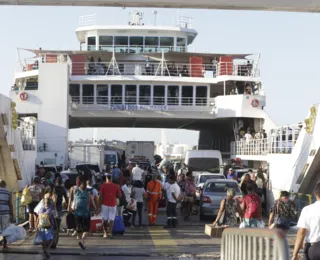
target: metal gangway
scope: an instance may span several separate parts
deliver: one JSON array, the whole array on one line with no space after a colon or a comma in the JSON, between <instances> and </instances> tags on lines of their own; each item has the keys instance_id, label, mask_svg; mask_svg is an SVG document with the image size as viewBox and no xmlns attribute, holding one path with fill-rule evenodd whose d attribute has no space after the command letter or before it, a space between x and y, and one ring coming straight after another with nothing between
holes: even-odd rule
<instances>
[{"instance_id":1,"label":"metal gangway","mask_svg":"<svg viewBox=\"0 0 320 260\"><path fill-rule=\"evenodd\" d=\"M223 231L221 246L221 260L289 260L289 249L287 239L285 233L278 229L264 229L250 228L246 229L232 228L228 228Z\"/></svg>"}]
</instances>

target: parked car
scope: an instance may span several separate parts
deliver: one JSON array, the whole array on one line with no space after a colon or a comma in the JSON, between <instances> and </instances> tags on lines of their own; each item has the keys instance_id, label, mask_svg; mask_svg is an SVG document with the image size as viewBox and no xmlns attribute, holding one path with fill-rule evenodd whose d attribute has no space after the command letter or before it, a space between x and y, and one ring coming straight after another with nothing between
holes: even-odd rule
<instances>
[{"instance_id":1,"label":"parked car","mask_svg":"<svg viewBox=\"0 0 320 260\"><path fill-rule=\"evenodd\" d=\"M65 188L69 190L71 187L76 185L76 180L79 175L79 174L76 169L72 169L70 170L62 171L60 174L64 183L65 187Z\"/></svg>"},{"instance_id":2,"label":"parked car","mask_svg":"<svg viewBox=\"0 0 320 260\"><path fill-rule=\"evenodd\" d=\"M201 188L202 190L203 186L206 182L207 181L211 179L226 179L224 175L221 174L201 173L195 176L195 184L197 188L196 195L196 199L199 200L200 200Z\"/></svg>"},{"instance_id":3,"label":"parked car","mask_svg":"<svg viewBox=\"0 0 320 260\"><path fill-rule=\"evenodd\" d=\"M232 188L235 190L237 199L242 199L242 194L238 184L236 180L218 179L209 179L204 185L201 193L200 200L200 221L206 216L215 217L218 213L220 206L221 200L226 197L226 192L228 188Z\"/></svg>"}]
</instances>

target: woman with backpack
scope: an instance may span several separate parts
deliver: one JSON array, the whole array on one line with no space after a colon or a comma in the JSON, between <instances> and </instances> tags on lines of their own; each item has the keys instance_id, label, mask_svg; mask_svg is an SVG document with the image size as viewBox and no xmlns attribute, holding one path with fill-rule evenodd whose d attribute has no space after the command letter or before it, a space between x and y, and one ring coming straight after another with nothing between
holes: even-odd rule
<instances>
[{"instance_id":1,"label":"woman with backpack","mask_svg":"<svg viewBox=\"0 0 320 260\"><path fill-rule=\"evenodd\" d=\"M296 216L297 215L296 206L293 201L290 200L290 193L287 191L281 191L280 197L279 200L276 200L273 207L271 208L271 212L269 218L269 228L277 228L281 229L286 233L289 231L291 222Z\"/></svg>"},{"instance_id":2,"label":"woman with backpack","mask_svg":"<svg viewBox=\"0 0 320 260\"><path fill-rule=\"evenodd\" d=\"M79 245L84 251L86 248L85 243L88 233L90 229L90 208L92 205L96 213L97 211L97 206L96 206L92 197L89 193L86 187L86 182L85 180L81 180L79 186L80 187L75 187L73 191L74 201L74 214L76 219L77 227L77 232L78 234L77 239L81 239L81 241L79 241Z\"/></svg>"},{"instance_id":3,"label":"woman with backpack","mask_svg":"<svg viewBox=\"0 0 320 260\"><path fill-rule=\"evenodd\" d=\"M187 175L187 181L185 185L185 194L184 201L185 215L184 220L187 221L189 220L192 210L192 208L195 202L196 190L196 185L195 185L193 176L188 172Z\"/></svg>"},{"instance_id":4,"label":"woman with backpack","mask_svg":"<svg viewBox=\"0 0 320 260\"><path fill-rule=\"evenodd\" d=\"M35 238L34 244L37 245L41 244L42 246L45 259L50 259L50 255L48 252L53 242L54 238L54 230L57 225L55 221L54 214L54 210L53 201L49 198L48 197L43 199L44 206L40 209L37 224L38 230L37 234Z\"/></svg>"}]
</instances>

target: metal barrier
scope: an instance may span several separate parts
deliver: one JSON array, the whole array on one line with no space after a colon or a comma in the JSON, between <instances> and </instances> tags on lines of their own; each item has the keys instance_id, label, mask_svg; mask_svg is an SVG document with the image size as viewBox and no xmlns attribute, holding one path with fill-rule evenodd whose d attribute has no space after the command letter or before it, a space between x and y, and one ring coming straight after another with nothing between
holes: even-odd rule
<instances>
[{"instance_id":1,"label":"metal barrier","mask_svg":"<svg viewBox=\"0 0 320 260\"><path fill-rule=\"evenodd\" d=\"M275 229L246 229L232 228L228 228L224 230L222 237L221 252L221 260L272 260L270 259L279 260L289 260L289 249L287 239L285 234L281 230Z\"/></svg>"},{"instance_id":2,"label":"metal barrier","mask_svg":"<svg viewBox=\"0 0 320 260\"><path fill-rule=\"evenodd\" d=\"M28 219L28 215L27 213L26 206L21 205L21 197L22 193L16 192L17 193L12 193L12 196L13 206L15 210L15 220L16 224L20 224L22 223Z\"/></svg>"}]
</instances>

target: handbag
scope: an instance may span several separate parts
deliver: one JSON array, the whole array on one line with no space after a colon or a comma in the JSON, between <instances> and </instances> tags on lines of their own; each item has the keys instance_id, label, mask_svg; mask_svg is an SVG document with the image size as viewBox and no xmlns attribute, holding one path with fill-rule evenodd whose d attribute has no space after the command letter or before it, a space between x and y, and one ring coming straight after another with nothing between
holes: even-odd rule
<instances>
[{"instance_id":1,"label":"handbag","mask_svg":"<svg viewBox=\"0 0 320 260\"><path fill-rule=\"evenodd\" d=\"M225 201L224 205L224 209L222 214L217 222L218 225L223 225L225 216L225 211L226 203L226 199L223 201Z\"/></svg>"}]
</instances>

